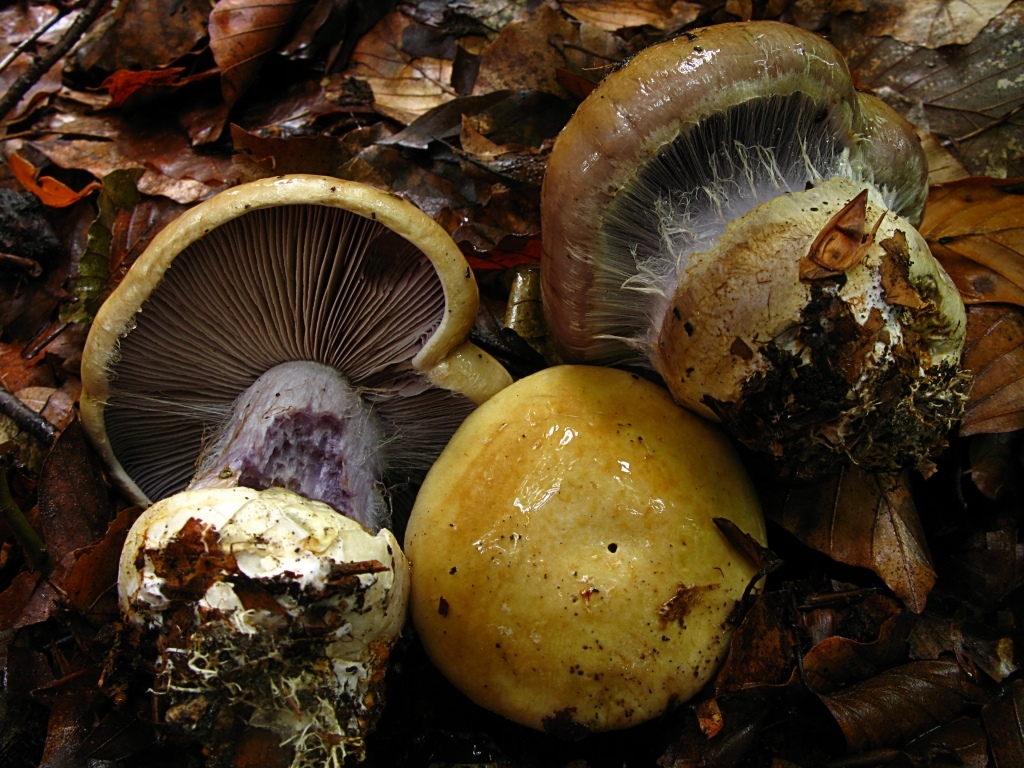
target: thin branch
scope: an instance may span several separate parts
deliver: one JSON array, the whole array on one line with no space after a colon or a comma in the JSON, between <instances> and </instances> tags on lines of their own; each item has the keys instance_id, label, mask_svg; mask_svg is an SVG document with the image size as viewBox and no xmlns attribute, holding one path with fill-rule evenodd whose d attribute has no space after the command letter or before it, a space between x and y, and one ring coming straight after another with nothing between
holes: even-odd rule
<instances>
[{"instance_id":1,"label":"thin branch","mask_svg":"<svg viewBox=\"0 0 1024 768\"><path fill-rule=\"evenodd\" d=\"M46 419L22 402L5 387L0 383L0 412L13 420L20 429L48 447L52 445L57 435L57 428Z\"/></svg>"},{"instance_id":2,"label":"thin branch","mask_svg":"<svg viewBox=\"0 0 1024 768\"><path fill-rule=\"evenodd\" d=\"M89 0L89 2L60 39L43 54L36 56L26 71L22 73L0 99L0 120L4 119L19 103L25 95L51 67L66 55L95 20L109 0Z\"/></svg>"}]
</instances>

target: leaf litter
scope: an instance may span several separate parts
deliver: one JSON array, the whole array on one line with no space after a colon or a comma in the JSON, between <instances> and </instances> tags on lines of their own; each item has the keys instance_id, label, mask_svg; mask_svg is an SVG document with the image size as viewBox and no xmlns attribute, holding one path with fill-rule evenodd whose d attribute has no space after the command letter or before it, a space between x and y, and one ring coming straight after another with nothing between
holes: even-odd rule
<instances>
[{"instance_id":1,"label":"leaf litter","mask_svg":"<svg viewBox=\"0 0 1024 768\"><path fill-rule=\"evenodd\" d=\"M929 475L874 475L851 468L818 484L781 487L759 479L771 523L769 550L751 550L766 580L741 611L727 661L707 691L659 720L628 731L566 742L507 723L465 700L433 668L412 636L396 647L385 715L370 738L367 765L629 766L1014 765L1024 760L1023 687L1018 672L1024 556L1021 532L1024 381L1021 124L1024 2L729 2L491 2L331 0L268 3L144 0L112 6L65 62L46 73L5 118L0 191L0 381L22 402L60 426L60 438L48 452L13 424L0 423L0 454L13 505L0 520L0 762L6 765L204 765L206 758L188 741L168 740L159 698L119 624L114 586L120 546L138 511L112 492L73 416L85 322L152 237L185 207L241 180L297 171L337 175L389 188L425 209L451 232L476 269L484 300L476 334L521 376L543 364L543 329L524 321L531 298L515 289L539 258L539 191L550 144L573 110L605 74L645 45L698 24L779 15L826 33L847 53L858 79L914 120L930 153L934 185L922 232L970 305L966 363L975 380L964 423ZM35 40L32 34L64 12L58 5L33 4L0 10L5 86L70 25L66 17ZM241 729L232 765L288 766L289 754L259 729ZM51 565L41 569L11 525L18 515L40 536Z\"/></svg>"}]
</instances>

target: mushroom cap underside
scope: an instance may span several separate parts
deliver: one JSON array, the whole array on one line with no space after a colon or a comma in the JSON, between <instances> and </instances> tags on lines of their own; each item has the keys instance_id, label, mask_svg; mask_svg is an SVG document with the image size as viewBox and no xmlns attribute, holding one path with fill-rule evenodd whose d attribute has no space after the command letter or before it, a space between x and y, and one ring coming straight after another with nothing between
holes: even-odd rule
<instances>
[{"instance_id":1,"label":"mushroom cap underside","mask_svg":"<svg viewBox=\"0 0 1024 768\"><path fill-rule=\"evenodd\" d=\"M706 27L648 48L606 78L584 102L556 140L545 177L542 196L543 284L546 317L556 349L566 362L643 363L644 354L635 345L661 306L646 297L672 293L679 265L691 250L707 249L731 221L774 196L840 175L880 189L892 209L913 222L919 220L927 187L927 165L911 125L877 99L857 93L843 57L831 44L813 33L779 22L740 22ZM647 294L614 300L625 284ZM635 308L630 314L622 306L631 302Z\"/></svg>"},{"instance_id":2,"label":"mushroom cap underside","mask_svg":"<svg viewBox=\"0 0 1024 768\"><path fill-rule=\"evenodd\" d=\"M195 206L159 233L101 308L91 328L83 357L82 423L129 497L143 504L185 488L203 444L217 423L224 421L234 399L263 372L284 361L309 360L337 367L393 428L385 437L391 439L412 420L434 447L413 446L400 461L412 461L419 477L466 412L512 380L499 363L467 341L478 303L475 280L461 252L440 225L407 201L365 185L326 177L299 175L265 179L236 187Z\"/></svg>"}]
</instances>

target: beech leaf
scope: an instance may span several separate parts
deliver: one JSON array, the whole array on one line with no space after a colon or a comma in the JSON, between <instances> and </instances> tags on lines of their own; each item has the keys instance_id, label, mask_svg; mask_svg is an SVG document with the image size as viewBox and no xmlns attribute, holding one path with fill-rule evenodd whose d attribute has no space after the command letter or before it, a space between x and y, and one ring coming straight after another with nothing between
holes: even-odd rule
<instances>
[{"instance_id":1,"label":"beech leaf","mask_svg":"<svg viewBox=\"0 0 1024 768\"><path fill-rule=\"evenodd\" d=\"M964 436L1013 431L1024 428L1024 310L1017 307L1001 305L980 305L971 307L968 316L968 330L963 359L965 367L973 373L974 377L960 431Z\"/></svg>"},{"instance_id":2,"label":"beech leaf","mask_svg":"<svg viewBox=\"0 0 1024 768\"><path fill-rule=\"evenodd\" d=\"M267 56L276 50L285 32L300 8L300 0L219 0L210 13L209 22L210 48L221 73L222 93L227 104L234 104L255 80Z\"/></svg>"},{"instance_id":3,"label":"beech leaf","mask_svg":"<svg viewBox=\"0 0 1024 768\"><path fill-rule=\"evenodd\" d=\"M953 279L966 303L982 303L987 302L1024 304L1024 180L1009 181L985 178L969 178L934 187L930 191L924 219L919 229L933 253Z\"/></svg>"},{"instance_id":4,"label":"beech leaf","mask_svg":"<svg viewBox=\"0 0 1024 768\"><path fill-rule=\"evenodd\" d=\"M959 666L955 660L942 659L933 661L916 661L897 667L856 685L820 697L842 731L849 752L897 746L957 717L971 705L984 703L984 692Z\"/></svg>"},{"instance_id":5,"label":"beech leaf","mask_svg":"<svg viewBox=\"0 0 1024 768\"><path fill-rule=\"evenodd\" d=\"M385 17L359 41L352 54L351 65L345 72L346 76L360 78L368 83L374 94L374 107L381 114L407 125L431 109L455 98L457 94L451 84L452 74L452 61L440 58L410 55L402 49L404 31L416 22L399 12L393 12Z\"/></svg>"},{"instance_id":6,"label":"beech leaf","mask_svg":"<svg viewBox=\"0 0 1024 768\"><path fill-rule=\"evenodd\" d=\"M985 708L982 719L989 738L990 749L995 765L1001 768L1005 766L1021 766L1024 750L1024 681L1015 680L1006 694L996 702Z\"/></svg>"},{"instance_id":7,"label":"beech leaf","mask_svg":"<svg viewBox=\"0 0 1024 768\"><path fill-rule=\"evenodd\" d=\"M1024 45L1020 45L1020 32L1024 19L1024 2L1016 1L990 22L967 44L932 49L872 31L875 20L893 13L889 3L876 5L876 13L845 14L834 22L830 39L845 55L860 85L873 91L922 130L938 135L953 149L970 174L998 177L1024 176L1024 146L1019 139L1024 121L1024 88L1020 87L1024 73ZM945 0L914 4L934 8L947 5Z\"/></svg>"},{"instance_id":8,"label":"beech leaf","mask_svg":"<svg viewBox=\"0 0 1024 768\"><path fill-rule=\"evenodd\" d=\"M790 488L777 508L769 508L768 514L805 544L840 562L874 571L913 612L922 611L936 577L915 505L909 491L906 476L866 472L853 466L838 471L824 481Z\"/></svg>"}]
</instances>

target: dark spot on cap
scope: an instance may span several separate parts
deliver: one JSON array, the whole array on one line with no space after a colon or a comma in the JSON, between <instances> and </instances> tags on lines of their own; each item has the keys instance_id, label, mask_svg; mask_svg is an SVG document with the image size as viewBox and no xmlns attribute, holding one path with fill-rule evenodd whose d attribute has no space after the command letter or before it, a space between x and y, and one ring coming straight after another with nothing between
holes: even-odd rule
<instances>
[{"instance_id":1,"label":"dark spot on cap","mask_svg":"<svg viewBox=\"0 0 1024 768\"><path fill-rule=\"evenodd\" d=\"M449 612L449 603L444 597L440 597L438 607L438 614L443 617L447 616Z\"/></svg>"}]
</instances>

